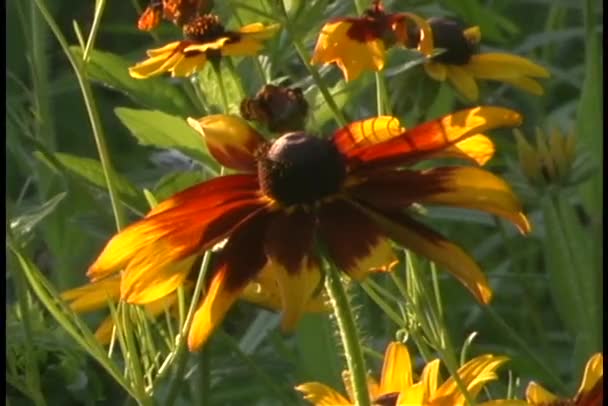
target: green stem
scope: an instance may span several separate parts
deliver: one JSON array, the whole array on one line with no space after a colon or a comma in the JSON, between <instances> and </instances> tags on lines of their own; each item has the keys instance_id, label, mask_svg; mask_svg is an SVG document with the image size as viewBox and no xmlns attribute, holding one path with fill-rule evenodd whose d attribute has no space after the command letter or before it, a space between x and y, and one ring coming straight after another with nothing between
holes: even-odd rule
<instances>
[{"instance_id":1,"label":"green stem","mask_svg":"<svg viewBox=\"0 0 608 406\"><path fill-rule=\"evenodd\" d=\"M347 120L336 104L334 100L318 72L309 62L310 58L306 52L302 42L297 35L294 35L283 1L280 1L280 7L284 16L283 25L288 33L297 52L303 64L310 74L330 109L336 121L340 126L344 126L347 124Z\"/></svg>"},{"instance_id":2,"label":"green stem","mask_svg":"<svg viewBox=\"0 0 608 406\"><path fill-rule=\"evenodd\" d=\"M518 333L512 329L496 311L490 306L483 306L484 309L488 314L504 331L537 366L541 370L546 374L546 377L552 381L550 384L556 387L562 388L566 386L551 368L547 367L545 362L537 357L536 353L529 348L524 340L520 337Z\"/></svg>"},{"instance_id":3,"label":"green stem","mask_svg":"<svg viewBox=\"0 0 608 406\"><path fill-rule=\"evenodd\" d=\"M329 294L335 317L337 321L343 345L352 383L355 401L357 406L370 406L370 401L367 384L366 368L354 319L354 315L338 271L331 265L326 263L326 273L325 286Z\"/></svg>"},{"instance_id":4,"label":"green stem","mask_svg":"<svg viewBox=\"0 0 608 406\"><path fill-rule=\"evenodd\" d=\"M106 2L105 0L96 0L96 4L93 22L92 25L83 55L83 61L88 64L89 55L94 46L97 35L101 21L101 17L105 8Z\"/></svg>"},{"instance_id":5,"label":"green stem","mask_svg":"<svg viewBox=\"0 0 608 406\"><path fill-rule=\"evenodd\" d=\"M88 114L106 182L115 219L117 229L120 230L126 222L124 212L119 203L118 195L114 179L114 171L111 164L100 119L90 84L87 79L82 61L76 59L72 54L65 38L56 24L45 4L44 0L34 0L41 13L52 31L73 68L80 87Z\"/></svg>"},{"instance_id":6,"label":"green stem","mask_svg":"<svg viewBox=\"0 0 608 406\"><path fill-rule=\"evenodd\" d=\"M224 84L223 77L221 73L220 64L220 60L211 60L212 66L217 78L219 88L222 101L224 115L229 113L229 106Z\"/></svg>"}]
</instances>

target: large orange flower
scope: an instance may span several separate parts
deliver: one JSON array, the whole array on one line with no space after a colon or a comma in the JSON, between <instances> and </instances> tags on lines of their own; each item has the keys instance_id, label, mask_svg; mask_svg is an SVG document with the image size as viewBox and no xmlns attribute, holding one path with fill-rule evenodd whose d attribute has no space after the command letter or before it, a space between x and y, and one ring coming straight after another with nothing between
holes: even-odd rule
<instances>
[{"instance_id":1,"label":"large orange flower","mask_svg":"<svg viewBox=\"0 0 608 406\"><path fill-rule=\"evenodd\" d=\"M421 49L426 52L432 52L432 40L429 26L422 18L410 13L399 13L389 14L385 12L381 0L376 0L371 8L365 11L364 15L360 17L340 17L327 22L322 28L316 44L311 63L316 64L325 64L336 63L343 73L346 81L353 80L360 76L364 70L379 71L384 68L386 49L394 45L405 47L409 42L408 32L412 30L411 26L420 27L420 32L416 33Z\"/></svg>"},{"instance_id":2,"label":"large orange flower","mask_svg":"<svg viewBox=\"0 0 608 406\"><path fill-rule=\"evenodd\" d=\"M224 28L218 17L211 14L196 17L182 27L186 39L169 43L160 48L152 49L147 51L149 58L129 68L129 72L132 77L138 79L143 79L161 74L169 71L172 77L183 77L188 76L201 69L209 59L225 56L253 56L260 52L264 41L272 37L279 29L279 24L266 26L261 23L254 23L242 27L237 31L229 31Z\"/></svg>"},{"instance_id":3,"label":"large orange flower","mask_svg":"<svg viewBox=\"0 0 608 406\"><path fill-rule=\"evenodd\" d=\"M195 258L218 242L227 239L205 297L196 313L189 336L189 347L193 350L200 348L250 281L267 267L276 269L283 310L282 328L288 330L294 327L311 295L318 290L321 278L316 247L318 242L336 266L354 279L361 279L371 270L387 270L396 262L389 239L436 262L455 276L483 303L490 302L491 290L477 263L459 247L416 220L405 210L413 203L445 205L481 210L509 219L523 232L529 231L529 224L515 195L502 179L482 169L466 166L440 167L419 172L405 167L431 157L458 156L472 159L480 153L478 146L468 141L481 132L499 127L520 125L521 117L514 111L497 107L479 107L455 113L404 131L395 117L382 116L352 123L338 130L328 140L301 132L288 133L269 143L242 119L234 116L216 115L188 122L204 136L209 151L223 166L243 173L225 175L186 189L158 205L143 218L113 237L87 273L94 282L122 270L120 293L124 300L134 303L148 303L165 296L184 283Z\"/></svg>"}]
</instances>

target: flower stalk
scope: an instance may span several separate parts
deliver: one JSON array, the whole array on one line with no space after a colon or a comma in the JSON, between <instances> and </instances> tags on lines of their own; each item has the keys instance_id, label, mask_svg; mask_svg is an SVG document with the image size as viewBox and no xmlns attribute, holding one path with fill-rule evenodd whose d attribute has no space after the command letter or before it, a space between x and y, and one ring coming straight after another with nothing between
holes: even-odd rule
<instances>
[{"instance_id":1,"label":"flower stalk","mask_svg":"<svg viewBox=\"0 0 608 406\"><path fill-rule=\"evenodd\" d=\"M343 345L353 388L354 398L357 406L370 406L370 402L367 384L366 369L362 351L352 309L342 281L338 272L334 267L326 263L325 270L326 274L325 285L330 297L333 310L339 329L340 335Z\"/></svg>"}]
</instances>

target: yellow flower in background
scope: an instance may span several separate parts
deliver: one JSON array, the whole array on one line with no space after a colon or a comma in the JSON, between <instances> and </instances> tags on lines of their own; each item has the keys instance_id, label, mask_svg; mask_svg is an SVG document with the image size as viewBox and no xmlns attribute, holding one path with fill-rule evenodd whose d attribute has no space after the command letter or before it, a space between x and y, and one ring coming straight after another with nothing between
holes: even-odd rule
<instances>
[{"instance_id":1,"label":"yellow flower in background","mask_svg":"<svg viewBox=\"0 0 608 406\"><path fill-rule=\"evenodd\" d=\"M595 353L587 362L581 383L575 396L570 399L561 398L547 390L535 382L530 382L526 390L526 399L529 405L534 406L603 406L603 353Z\"/></svg>"},{"instance_id":2,"label":"yellow flower in background","mask_svg":"<svg viewBox=\"0 0 608 406\"><path fill-rule=\"evenodd\" d=\"M417 382L413 372L411 357L406 346L398 342L392 342L386 348L380 383L370 376L368 380L368 388L371 404L379 406L463 406L467 403L455 380L451 377L442 383L439 374L440 360L436 359L426 364ZM457 374L466 388L471 398L475 399L485 384L497 378L495 371L507 361L506 357L491 355L487 354L477 357L469 361L457 370ZM319 382L310 382L299 385L294 388L303 393L304 398L316 406L341 406L354 405L354 397L348 373L343 373L345 387L348 397Z\"/></svg>"},{"instance_id":3,"label":"yellow flower in background","mask_svg":"<svg viewBox=\"0 0 608 406\"><path fill-rule=\"evenodd\" d=\"M448 80L453 87L466 98L471 101L479 99L479 91L476 80L491 80L506 83L535 95L542 95L544 91L541 85L537 82L536 78L547 78L551 75L546 69L522 57L505 53L478 53L476 49L481 39L481 33L478 26L471 27L466 29L460 24L454 20L446 18L432 18L427 21L431 28L434 48L440 48L445 51L433 57L434 49L429 52L424 50L420 41L416 38L417 30L411 31L409 47L414 47L418 46L419 50L431 58L424 65L425 72L432 78L439 81Z\"/></svg>"},{"instance_id":4,"label":"yellow flower in background","mask_svg":"<svg viewBox=\"0 0 608 406\"><path fill-rule=\"evenodd\" d=\"M319 35L311 60L311 64L328 64L335 63L341 70L346 81L353 80L359 77L364 70L379 71L383 69L386 57L386 49L394 45L405 46L408 42L408 32L412 30L411 25L420 27L420 33L416 34L419 39L421 49L427 52L432 52L432 45L429 27L423 19L411 13L399 13L389 14L385 12L381 1L375 0L371 8L367 9L361 17L344 17L332 19L323 26Z\"/></svg>"},{"instance_id":5,"label":"yellow flower in background","mask_svg":"<svg viewBox=\"0 0 608 406\"><path fill-rule=\"evenodd\" d=\"M263 46L263 42L275 35L279 28L279 24L267 25L260 23L254 23L242 27L237 31L229 31L225 29L216 15L208 14L195 18L183 26L183 31L186 39L179 41L172 42L160 48L152 49L147 51L149 58L129 68L129 72L132 77L138 79L143 79L169 72L172 77L183 77L188 76L199 70L206 64L208 60L225 56L253 56L259 53Z\"/></svg>"}]
</instances>

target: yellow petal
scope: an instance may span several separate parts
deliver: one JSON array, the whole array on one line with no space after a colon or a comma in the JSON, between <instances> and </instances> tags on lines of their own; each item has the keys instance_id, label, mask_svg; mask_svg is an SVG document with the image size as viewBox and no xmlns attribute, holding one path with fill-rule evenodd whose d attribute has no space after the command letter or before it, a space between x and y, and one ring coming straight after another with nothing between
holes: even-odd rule
<instances>
[{"instance_id":1,"label":"yellow petal","mask_svg":"<svg viewBox=\"0 0 608 406\"><path fill-rule=\"evenodd\" d=\"M227 167L234 169L251 172L256 172L257 164L255 154L258 149L265 141L263 137L256 131L248 125L246 121L238 116L221 115L213 115L204 117L198 120L192 118L188 118L188 124L200 134L203 136L209 151L218 162Z\"/></svg>"},{"instance_id":2,"label":"yellow petal","mask_svg":"<svg viewBox=\"0 0 608 406\"><path fill-rule=\"evenodd\" d=\"M281 27L280 24L273 24L266 26L261 23L253 23L244 26L239 29L239 32L243 38L258 40L266 40L272 38L278 31Z\"/></svg>"},{"instance_id":3,"label":"yellow petal","mask_svg":"<svg viewBox=\"0 0 608 406\"><path fill-rule=\"evenodd\" d=\"M114 326L114 322L112 316L107 316L98 327L94 334L98 342L102 345L107 345L110 343Z\"/></svg>"},{"instance_id":4,"label":"yellow petal","mask_svg":"<svg viewBox=\"0 0 608 406\"><path fill-rule=\"evenodd\" d=\"M61 293L61 298L66 301L70 302L70 308L77 313L84 313L100 309L106 307L109 301L117 301L120 293L120 277L114 276L95 282L84 285Z\"/></svg>"},{"instance_id":5,"label":"yellow petal","mask_svg":"<svg viewBox=\"0 0 608 406\"><path fill-rule=\"evenodd\" d=\"M528 385L526 391L526 400L530 403L534 405L550 404L551 402L558 401L559 398L535 382L531 381Z\"/></svg>"},{"instance_id":6,"label":"yellow petal","mask_svg":"<svg viewBox=\"0 0 608 406\"><path fill-rule=\"evenodd\" d=\"M164 54L158 55L136 64L135 66L129 68L129 72L132 78L143 79L161 74L170 70L182 60L185 56L180 52L178 51L170 55Z\"/></svg>"},{"instance_id":7,"label":"yellow petal","mask_svg":"<svg viewBox=\"0 0 608 406\"><path fill-rule=\"evenodd\" d=\"M396 406L415 406L426 405L425 400L424 386L422 382L419 382L409 387L406 391L399 392L399 396L396 402Z\"/></svg>"},{"instance_id":8,"label":"yellow petal","mask_svg":"<svg viewBox=\"0 0 608 406\"><path fill-rule=\"evenodd\" d=\"M499 80L508 84L537 96L540 96L544 94L544 89L536 80L525 77L506 77Z\"/></svg>"},{"instance_id":9,"label":"yellow petal","mask_svg":"<svg viewBox=\"0 0 608 406\"><path fill-rule=\"evenodd\" d=\"M589 359L586 365L582 381L577 394L588 392L595 386L599 379L603 377L603 353L596 353Z\"/></svg>"},{"instance_id":10,"label":"yellow petal","mask_svg":"<svg viewBox=\"0 0 608 406\"><path fill-rule=\"evenodd\" d=\"M203 67L207 61L206 55L203 53L197 55L184 57L180 62L173 67L171 71L172 77L186 77L191 75Z\"/></svg>"},{"instance_id":11,"label":"yellow petal","mask_svg":"<svg viewBox=\"0 0 608 406\"><path fill-rule=\"evenodd\" d=\"M412 365L410 355L406 346L399 342L391 342L388 346L385 352L381 378L380 389L381 393L389 393L406 391L413 384L412 369Z\"/></svg>"},{"instance_id":12,"label":"yellow petal","mask_svg":"<svg viewBox=\"0 0 608 406\"><path fill-rule=\"evenodd\" d=\"M354 404L343 397L343 396L331 388L323 384L316 382L309 382L296 386L295 389L304 394L304 398L314 405L317 406L345 406L352 405Z\"/></svg>"},{"instance_id":13,"label":"yellow petal","mask_svg":"<svg viewBox=\"0 0 608 406\"><path fill-rule=\"evenodd\" d=\"M476 262L462 249L425 226L405 216L393 215L389 217L363 206L357 206L382 228L394 241L418 254L423 256L443 267L459 280L481 303L487 304L491 300L492 292L487 279Z\"/></svg>"},{"instance_id":14,"label":"yellow petal","mask_svg":"<svg viewBox=\"0 0 608 406\"><path fill-rule=\"evenodd\" d=\"M263 44L258 40L251 38L243 38L238 41L233 43L227 43L222 49L222 56L254 56L258 54L263 48Z\"/></svg>"},{"instance_id":15,"label":"yellow petal","mask_svg":"<svg viewBox=\"0 0 608 406\"><path fill-rule=\"evenodd\" d=\"M142 304L155 301L171 293L184 283L190 272L197 255L192 255L176 261L169 252L173 248L160 242L155 244L148 246L137 253L129 263L121 278L121 297L129 303Z\"/></svg>"},{"instance_id":16,"label":"yellow petal","mask_svg":"<svg viewBox=\"0 0 608 406\"><path fill-rule=\"evenodd\" d=\"M177 41L166 44L162 47L148 50L146 52L149 57L153 57L161 55L165 55L168 56L172 54L183 42L181 41Z\"/></svg>"},{"instance_id":17,"label":"yellow petal","mask_svg":"<svg viewBox=\"0 0 608 406\"><path fill-rule=\"evenodd\" d=\"M470 43L475 44L479 43L481 40L481 32L479 26L474 26L468 28L463 31L464 36Z\"/></svg>"},{"instance_id":18,"label":"yellow petal","mask_svg":"<svg viewBox=\"0 0 608 406\"><path fill-rule=\"evenodd\" d=\"M447 77L447 69L446 65L436 62L430 61L424 64L424 68L426 72L429 76L435 80L440 81L445 81Z\"/></svg>"},{"instance_id":19,"label":"yellow petal","mask_svg":"<svg viewBox=\"0 0 608 406\"><path fill-rule=\"evenodd\" d=\"M472 74L464 67L453 65L447 65L447 75L450 82L456 89L461 94L471 101L476 101L479 96L479 90Z\"/></svg>"},{"instance_id":20,"label":"yellow petal","mask_svg":"<svg viewBox=\"0 0 608 406\"><path fill-rule=\"evenodd\" d=\"M481 166L485 165L494 155L496 149L493 141L486 136L481 134L478 134L461 141L450 147L433 155L432 158L442 158L446 157L461 158L471 160Z\"/></svg>"},{"instance_id":21,"label":"yellow petal","mask_svg":"<svg viewBox=\"0 0 608 406\"><path fill-rule=\"evenodd\" d=\"M350 38L348 33L354 22L343 20L337 21L325 24L319 35L311 61L312 64L325 64L336 63L342 71L346 81L355 80L365 70L379 71L384 67L385 53L384 42L380 39L372 39L364 41L360 41Z\"/></svg>"},{"instance_id":22,"label":"yellow petal","mask_svg":"<svg viewBox=\"0 0 608 406\"><path fill-rule=\"evenodd\" d=\"M484 53L473 55L466 66L469 71L476 77L483 79L501 80L507 77L517 77L528 76L533 77L546 78L550 76L549 71L541 66L532 62L525 58L511 54L501 53Z\"/></svg>"},{"instance_id":23,"label":"yellow petal","mask_svg":"<svg viewBox=\"0 0 608 406\"><path fill-rule=\"evenodd\" d=\"M220 325L229 309L237 299L244 287L230 290L227 286L228 277L227 268L223 268L214 276L211 283L208 291L202 303L195 313L188 337L188 346L190 351L197 351L204 345L213 331Z\"/></svg>"},{"instance_id":24,"label":"yellow petal","mask_svg":"<svg viewBox=\"0 0 608 406\"><path fill-rule=\"evenodd\" d=\"M477 405L482 406L529 406L531 405L527 402L522 400L508 399L503 399L499 400L495 400L479 403L477 403Z\"/></svg>"},{"instance_id":25,"label":"yellow petal","mask_svg":"<svg viewBox=\"0 0 608 406\"><path fill-rule=\"evenodd\" d=\"M436 359L426 364L421 375L420 381L422 382L424 388L424 392L425 400L428 398L433 396L439 387L439 376L440 360Z\"/></svg>"},{"instance_id":26,"label":"yellow petal","mask_svg":"<svg viewBox=\"0 0 608 406\"><path fill-rule=\"evenodd\" d=\"M368 392L370 399L375 399L379 397L383 394L380 390L380 388L376 380L369 374L366 377ZM349 370L344 370L341 375L344 386L348 395L349 399L355 399L354 389L352 383L351 375Z\"/></svg>"},{"instance_id":27,"label":"yellow petal","mask_svg":"<svg viewBox=\"0 0 608 406\"><path fill-rule=\"evenodd\" d=\"M429 182L436 184L438 188L437 192L422 193L419 199L420 203L434 204L459 207L483 211L503 217L515 224L522 233L527 233L531 232L531 226L522 211L522 204L509 186L504 180L488 171L473 167L441 167L419 173L423 178L428 176ZM419 181L424 184L424 179Z\"/></svg>"}]
</instances>

